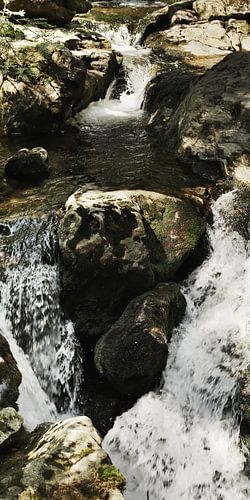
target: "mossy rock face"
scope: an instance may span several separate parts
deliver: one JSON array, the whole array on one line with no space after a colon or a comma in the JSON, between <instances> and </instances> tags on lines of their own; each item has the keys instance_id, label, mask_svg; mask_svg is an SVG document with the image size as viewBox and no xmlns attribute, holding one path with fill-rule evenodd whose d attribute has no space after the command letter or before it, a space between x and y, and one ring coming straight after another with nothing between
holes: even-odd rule
<instances>
[{"instance_id":1,"label":"mossy rock face","mask_svg":"<svg viewBox=\"0 0 250 500\"><path fill-rule=\"evenodd\" d=\"M5 60L1 67L3 82L0 93L0 135L5 135L12 132L39 129L43 132L49 128L59 128L64 121L73 114L76 106L80 103L86 75L86 69L83 63L70 52L62 43L41 43L35 44L30 42L7 50L3 45L0 49L0 57Z\"/></svg>"},{"instance_id":2,"label":"mossy rock face","mask_svg":"<svg viewBox=\"0 0 250 500\"><path fill-rule=\"evenodd\" d=\"M62 29L53 30L48 27L43 29L38 26L34 27L36 35L34 40L32 26L24 26L19 27L25 39L20 41L12 40L4 34L0 44L0 78L1 82L0 93L0 136L16 133L26 133L54 131L62 128L63 124L92 101L97 100L104 97L110 84L117 74L123 59L112 51L110 42L100 35L85 30L79 26L75 29Z\"/></svg>"},{"instance_id":3,"label":"mossy rock face","mask_svg":"<svg viewBox=\"0 0 250 500\"><path fill-rule=\"evenodd\" d=\"M83 343L88 339L104 334L122 313L130 300L150 289L158 283L170 280L185 266L188 270L200 261L204 254L202 246L205 232L205 224L203 219L192 205L187 201L146 191L124 191L104 192L94 191L85 193L78 192L70 198L66 204L66 213L60 224L59 234L62 262L62 301L65 309L76 324L76 329Z\"/></svg>"},{"instance_id":4,"label":"mossy rock face","mask_svg":"<svg viewBox=\"0 0 250 500\"><path fill-rule=\"evenodd\" d=\"M21 375L17 367L16 362L12 355L7 341L4 337L0 331L0 409L6 407L12 407L16 408L16 402L18 398L19 394L19 386L21 382Z\"/></svg>"},{"instance_id":5,"label":"mossy rock face","mask_svg":"<svg viewBox=\"0 0 250 500\"><path fill-rule=\"evenodd\" d=\"M152 290L138 297L131 301L120 318L113 326L97 343L95 350L95 365L100 374L106 378L122 394L138 396L148 391L156 381L166 364L168 349L168 344L174 327L178 324L185 312L186 302L177 284L159 284Z\"/></svg>"},{"instance_id":6,"label":"mossy rock face","mask_svg":"<svg viewBox=\"0 0 250 500\"><path fill-rule=\"evenodd\" d=\"M88 500L92 499L99 500L104 500L115 490L122 492L125 486L125 479L119 471L111 464L106 452L101 447L101 440L88 417L75 417L55 424L39 426L32 434L27 434L20 443L20 449L16 448L6 453L5 460L0 463L0 494L7 500L14 500L18 498L22 500Z\"/></svg>"}]
</instances>

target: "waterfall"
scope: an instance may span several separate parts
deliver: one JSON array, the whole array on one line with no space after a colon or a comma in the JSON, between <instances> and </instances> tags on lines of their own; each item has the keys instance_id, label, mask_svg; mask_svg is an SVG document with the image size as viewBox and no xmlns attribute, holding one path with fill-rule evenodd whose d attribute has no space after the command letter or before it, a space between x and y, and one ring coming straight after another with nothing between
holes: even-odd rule
<instances>
[{"instance_id":1,"label":"waterfall","mask_svg":"<svg viewBox=\"0 0 250 500\"><path fill-rule=\"evenodd\" d=\"M75 339L73 325L64 320L59 303L60 284L59 279L59 267L57 251L57 219L52 215L47 220L31 219L23 219L8 223L9 234L2 235L0 244L4 257L3 275L1 285L1 330L7 339L22 375L22 382L20 390L19 408L24 417L27 427L31 428L45 420L54 420L61 413L75 412L77 396L76 388L81 385L81 355L80 347Z\"/></svg>"},{"instance_id":2,"label":"waterfall","mask_svg":"<svg viewBox=\"0 0 250 500\"><path fill-rule=\"evenodd\" d=\"M144 395L132 409L117 418L113 428L105 438L104 446L114 463L120 468L127 478L126 498L132 500L216 500L246 500L250 493L250 483L242 473L244 466L244 447L240 448L239 429L240 420L237 408L237 391L239 379L250 361L248 343L250 308L249 296L250 266L249 242L233 229L230 218L237 203L237 192L231 192L220 197L214 204L214 224L209 232L211 251L206 261L189 278L183 288L188 304L187 312L182 324L175 330L170 348L168 361L163 377L161 390Z\"/></svg>"},{"instance_id":3,"label":"waterfall","mask_svg":"<svg viewBox=\"0 0 250 500\"><path fill-rule=\"evenodd\" d=\"M78 114L74 121L77 125L98 123L110 125L110 121L136 118L142 115L141 105L143 100L146 86L152 76L152 66L147 56L150 54L151 50L140 47L137 42L139 37L132 36L125 24L118 27L112 27L104 23L98 23L98 31L110 41L113 49L117 51L123 55L123 64L122 71L116 81L112 82L108 90L105 98L97 102L93 102L84 110ZM119 91L119 80L123 81Z\"/></svg>"}]
</instances>

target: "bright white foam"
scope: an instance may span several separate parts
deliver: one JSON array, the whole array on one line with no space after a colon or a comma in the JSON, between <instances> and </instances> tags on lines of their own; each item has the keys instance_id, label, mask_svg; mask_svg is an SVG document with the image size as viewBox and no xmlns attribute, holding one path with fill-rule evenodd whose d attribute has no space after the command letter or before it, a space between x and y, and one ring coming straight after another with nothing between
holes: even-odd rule
<instances>
[{"instance_id":1,"label":"bright white foam","mask_svg":"<svg viewBox=\"0 0 250 500\"><path fill-rule=\"evenodd\" d=\"M239 446L239 428L234 406L234 400L237 389L237 380L249 362L249 341L247 337L250 314L249 287L250 277L250 256L249 247L241 236L232 230L227 215L233 209L235 193L229 193L221 197L214 205L215 223L210 233L211 255L190 278L184 290L188 305L186 316L181 326L176 329L170 348L168 363L163 376L163 387L161 393L150 393L139 400L134 407L116 420L113 428L105 438L104 445L112 460L126 476L128 488L126 498L130 500L216 500L245 500L249 498L250 483L242 473L244 465L244 455Z\"/></svg>"}]
</instances>

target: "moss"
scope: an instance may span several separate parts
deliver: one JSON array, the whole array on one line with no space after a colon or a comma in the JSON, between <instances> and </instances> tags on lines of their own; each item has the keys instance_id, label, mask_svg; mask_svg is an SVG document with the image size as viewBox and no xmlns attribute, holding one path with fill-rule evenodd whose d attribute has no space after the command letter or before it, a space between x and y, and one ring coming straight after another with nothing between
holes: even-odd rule
<instances>
[{"instance_id":1,"label":"moss","mask_svg":"<svg viewBox=\"0 0 250 500\"><path fill-rule=\"evenodd\" d=\"M100 480L106 488L107 490L118 489L122 491L123 491L126 482L125 478L121 472L114 466L112 465L106 464L101 466L98 470L98 476Z\"/></svg>"}]
</instances>

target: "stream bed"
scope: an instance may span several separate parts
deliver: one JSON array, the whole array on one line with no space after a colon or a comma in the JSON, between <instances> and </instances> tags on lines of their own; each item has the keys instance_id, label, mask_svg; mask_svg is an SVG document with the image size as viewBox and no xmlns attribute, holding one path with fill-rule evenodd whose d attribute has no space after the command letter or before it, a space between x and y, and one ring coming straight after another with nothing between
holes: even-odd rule
<instances>
[{"instance_id":1,"label":"stream bed","mask_svg":"<svg viewBox=\"0 0 250 500\"><path fill-rule=\"evenodd\" d=\"M153 57L149 49L143 49L125 24L112 29L105 24L102 30L99 31L111 41L112 47L123 55L123 85L118 80L112 83L104 99L92 103L72 120L71 128L51 136L27 137L25 145L18 135L0 142L1 165L0 206L0 253L4 271L1 277L0 327L10 346L23 377L18 405L29 431L42 421L54 421L83 411L79 404L84 354L75 336L73 324L65 319L60 307L60 283L56 228L59 220L55 213L46 218L51 211L57 211L77 188L109 190L122 189L145 189L166 193L182 193L182 189L205 185L204 181L193 174L170 154L163 152L152 144L146 131L147 117L143 110L143 101L146 85L154 74ZM249 243L233 229L228 218L237 203L237 191L222 195L213 205L214 222L209 231L209 257L181 286L188 305L183 322L174 332L166 368L163 375L160 389L145 395L131 409L120 416L104 439L104 446L115 465L119 467L127 479L126 500L248 500L250 493L250 483L243 474L246 450L240 446L240 415L238 405L238 386L241 375L249 363L246 349L250 312L249 296L250 264ZM47 148L53 169L50 177L38 185L29 186L3 180L3 167L8 157L21 147L39 146ZM131 10L138 7L138 3L129 2ZM169 64L178 65L178 60Z\"/></svg>"}]
</instances>

